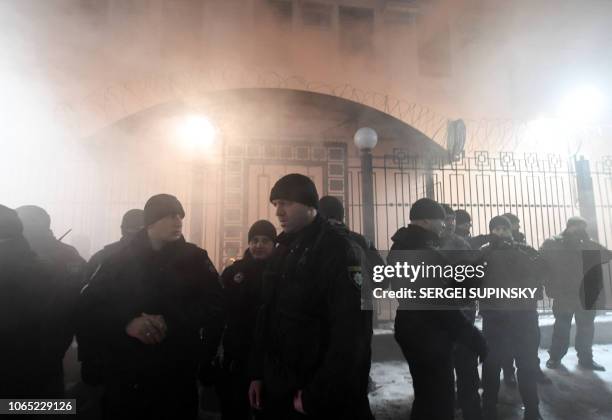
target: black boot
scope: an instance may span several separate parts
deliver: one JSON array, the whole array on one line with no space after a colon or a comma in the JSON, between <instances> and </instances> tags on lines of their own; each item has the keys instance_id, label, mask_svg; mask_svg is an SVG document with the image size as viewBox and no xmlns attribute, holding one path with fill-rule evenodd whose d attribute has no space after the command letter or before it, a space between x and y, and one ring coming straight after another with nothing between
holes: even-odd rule
<instances>
[{"instance_id":1,"label":"black boot","mask_svg":"<svg viewBox=\"0 0 612 420\"><path fill-rule=\"evenodd\" d=\"M606 369L601 365L595 362L591 359L589 360L579 360L579 366L584 369L595 371L605 371Z\"/></svg>"},{"instance_id":2,"label":"black boot","mask_svg":"<svg viewBox=\"0 0 612 420\"><path fill-rule=\"evenodd\" d=\"M546 367L549 369L558 369L561 365L561 364L560 360L552 359L554 358L549 358L549 359L546 363Z\"/></svg>"}]
</instances>

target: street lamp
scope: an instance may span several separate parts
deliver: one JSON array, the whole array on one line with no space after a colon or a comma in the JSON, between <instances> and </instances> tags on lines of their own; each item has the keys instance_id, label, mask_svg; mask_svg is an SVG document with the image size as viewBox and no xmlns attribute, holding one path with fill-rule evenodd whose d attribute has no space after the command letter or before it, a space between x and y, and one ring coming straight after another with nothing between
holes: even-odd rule
<instances>
[{"instance_id":1,"label":"street lamp","mask_svg":"<svg viewBox=\"0 0 612 420\"><path fill-rule=\"evenodd\" d=\"M374 129L367 127L363 127L358 129L354 136L354 143L360 151L361 160L362 182L362 198L363 220L363 232L364 236L373 242L375 241L374 208L374 191L373 176L372 151L377 144L378 140L378 135Z\"/></svg>"},{"instance_id":2,"label":"street lamp","mask_svg":"<svg viewBox=\"0 0 612 420\"><path fill-rule=\"evenodd\" d=\"M590 85L585 85L574 88L576 89L568 92L562 99L557 112L560 118L564 119L575 125L589 124L599 121L603 113L605 106L605 98L602 92L594 86Z\"/></svg>"},{"instance_id":3,"label":"street lamp","mask_svg":"<svg viewBox=\"0 0 612 420\"><path fill-rule=\"evenodd\" d=\"M358 129L354 136L354 140L355 144L360 151L366 150L371 151L377 144L378 140L378 136L375 130L371 128L367 127L363 127Z\"/></svg>"},{"instance_id":4,"label":"street lamp","mask_svg":"<svg viewBox=\"0 0 612 420\"><path fill-rule=\"evenodd\" d=\"M183 117L178 123L177 128L177 133L185 149L191 156L193 164L192 195L190 210L191 216L190 240L200 246L203 246L204 219L203 221L204 205L205 171L206 170L205 159L216 140L217 134L214 126L206 116L195 114Z\"/></svg>"},{"instance_id":5,"label":"street lamp","mask_svg":"<svg viewBox=\"0 0 612 420\"><path fill-rule=\"evenodd\" d=\"M180 120L177 127L177 132L181 140L188 151L195 153L201 153L206 151L206 149L214 145L216 137L216 131L214 126L209 119L202 115L188 115Z\"/></svg>"}]
</instances>

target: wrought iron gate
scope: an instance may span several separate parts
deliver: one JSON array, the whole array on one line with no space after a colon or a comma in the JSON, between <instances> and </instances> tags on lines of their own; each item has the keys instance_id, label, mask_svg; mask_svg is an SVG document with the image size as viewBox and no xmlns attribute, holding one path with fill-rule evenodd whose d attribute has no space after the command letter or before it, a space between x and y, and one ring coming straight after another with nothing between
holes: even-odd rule
<instances>
[{"instance_id":1,"label":"wrought iron gate","mask_svg":"<svg viewBox=\"0 0 612 420\"><path fill-rule=\"evenodd\" d=\"M521 227L529 244L537 248L548 238L562 232L569 217L580 214L576 177L573 159L551 154L545 156L533 154L518 155L511 152L492 153L485 151L475 152L451 163L440 159L424 159L411 156L408 150L395 149L392 154L374 157L373 174L374 178L375 242L380 250L388 250L391 244L390 238L398 228L408 224L410 206L417 199L427 195L429 184L433 184L433 198L456 209L464 209L472 215L473 235L488 233L488 221L494 216L509 212L516 214L521 219ZM608 156L594 163L591 175L593 182L598 224L599 241L608 247L612 246L612 157ZM348 184L348 218L351 229L362 232L361 169L357 161L350 161L349 165ZM611 297L612 280L609 263L604 269L606 294ZM393 308L379 308L379 316L383 319L392 317ZM544 300L542 310L550 309L549 301Z\"/></svg>"}]
</instances>

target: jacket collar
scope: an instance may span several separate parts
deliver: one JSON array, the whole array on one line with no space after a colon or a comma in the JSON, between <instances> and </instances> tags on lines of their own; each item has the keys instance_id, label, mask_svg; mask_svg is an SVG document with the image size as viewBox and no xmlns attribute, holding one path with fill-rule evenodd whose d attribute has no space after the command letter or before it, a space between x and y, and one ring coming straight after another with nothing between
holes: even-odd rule
<instances>
[{"instance_id":1,"label":"jacket collar","mask_svg":"<svg viewBox=\"0 0 612 420\"><path fill-rule=\"evenodd\" d=\"M434 233L416 225L411 224L406 227L401 228L391 237L392 241L400 247L407 249L432 248L438 247L441 239Z\"/></svg>"},{"instance_id":2,"label":"jacket collar","mask_svg":"<svg viewBox=\"0 0 612 420\"><path fill-rule=\"evenodd\" d=\"M156 252L152 247L151 242L149 238L145 227L142 230L138 232L134 238L130 243L133 248L139 252L146 253L152 253ZM167 253L172 253L186 243L184 238L181 234L181 237L175 241L171 242L165 244L159 252L166 254Z\"/></svg>"},{"instance_id":3,"label":"jacket collar","mask_svg":"<svg viewBox=\"0 0 612 420\"><path fill-rule=\"evenodd\" d=\"M288 233L282 232L277 238L277 242L281 245L290 247L297 246L307 240L315 236L319 231L322 226L325 222L323 218L318 214L313 221L313 222L308 225L299 231L292 233Z\"/></svg>"}]
</instances>

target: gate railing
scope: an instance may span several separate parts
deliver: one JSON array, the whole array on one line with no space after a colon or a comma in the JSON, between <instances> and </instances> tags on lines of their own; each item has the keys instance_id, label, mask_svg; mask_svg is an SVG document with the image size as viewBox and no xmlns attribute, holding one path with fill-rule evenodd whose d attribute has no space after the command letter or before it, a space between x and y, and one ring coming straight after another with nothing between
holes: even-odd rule
<instances>
[{"instance_id":1,"label":"gate railing","mask_svg":"<svg viewBox=\"0 0 612 420\"><path fill-rule=\"evenodd\" d=\"M486 151L477 151L451 163L442 159L424 159L411 156L407 150L395 149L392 154L373 157L375 227L375 243L380 250L389 250L391 243L390 239L397 229L408 224L410 206L416 199L426 196L428 175L433 181L435 199L456 209L464 209L472 215L473 235L488 233L488 222L494 216L509 212L517 215L521 221L521 231L525 233L527 243L537 249L548 238L562 232L569 217L580 214L573 158L552 154L543 155L531 154L520 155L510 152L491 153ZM612 157L605 157L591 165L600 242L608 247L612 246ZM349 162L348 175L347 217L351 229L362 233L361 168L357 162ZM604 281L607 298L612 297L612 271L609 264L604 269ZM541 310L548 312L551 308L551 302L546 298L542 303ZM392 313L392 308L385 308L379 314L384 320L386 311Z\"/></svg>"}]
</instances>

